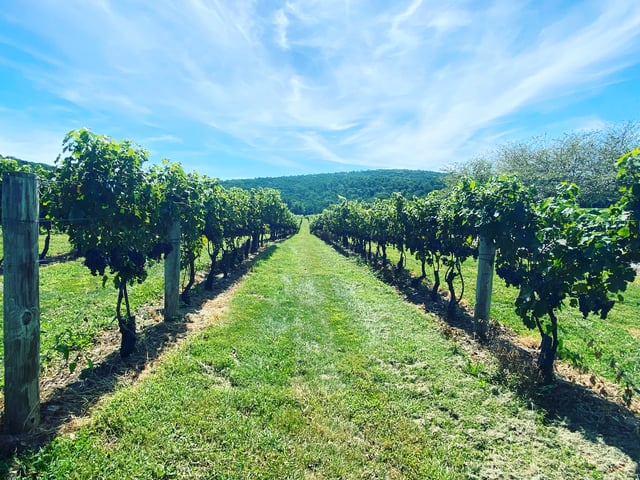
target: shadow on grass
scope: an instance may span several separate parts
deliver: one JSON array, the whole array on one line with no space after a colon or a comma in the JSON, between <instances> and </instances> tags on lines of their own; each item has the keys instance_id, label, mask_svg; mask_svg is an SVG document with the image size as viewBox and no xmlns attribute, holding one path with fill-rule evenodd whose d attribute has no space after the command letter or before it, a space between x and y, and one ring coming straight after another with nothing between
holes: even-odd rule
<instances>
[{"instance_id":1,"label":"shadow on grass","mask_svg":"<svg viewBox=\"0 0 640 480\"><path fill-rule=\"evenodd\" d=\"M64 253L53 255L48 256L44 258L40 258L38 261L39 266L46 266L52 264L62 263L75 260L79 258L79 254L76 252L67 252L69 253ZM0 257L0 276L4 275L3 261L4 259Z\"/></svg>"},{"instance_id":2,"label":"shadow on grass","mask_svg":"<svg viewBox=\"0 0 640 480\"><path fill-rule=\"evenodd\" d=\"M447 317L448 300L440 293L435 301L431 299L431 290L423 279L412 276L407 270L397 271L391 264L383 265L380 261L365 258L337 244L329 244L344 256L357 256L371 268L382 281L395 287L408 301L440 317L442 332L453 341L471 343L487 351L498 363L498 374L493 381L506 383L529 403L541 409L547 420L574 431L581 432L584 437L595 443L603 442L624 452L637 463L635 475L640 475L640 417L621 403L581 384L559 377L551 387L540 387L536 380L538 373L535 363L536 352L517 342L517 336L507 329L492 322L484 339L475 334L473 313L462 306L458 306L455 317Z\"/></svg>"},{"instance_id":3,"label":"shadow on grass","mask_svg":"<svg viewBox=\"0 0 640 480\"><path fill-rule=\"evenodd\" d=\"M119 354L120 337L116 329L112 331L109 348L111 352L95 365L90 374L84 380L76 379L56 388L41 404L41 422L37 430L29 434L19 435L0 434L0 478L6 478L9 472L9 463L14 454L26 450L35 450L45 445L55 438L74 419L82 416L104 396L114 390L123 377L135 380L147 366L187 333L187 325L183 319L167 322L161 321L145 328L139 333L136 345L136 352L126 359L122 359ZM181 317L199 311L207 301L214 299L225 292L251 270L256 262L268 259L277 248L277 244L271 244L257 254L251 256L230 272L228 278L219 277L212 290L204 290L204 280L196 285L190 296L190 305L181 307Z\"/></svg>"}]
</instances>

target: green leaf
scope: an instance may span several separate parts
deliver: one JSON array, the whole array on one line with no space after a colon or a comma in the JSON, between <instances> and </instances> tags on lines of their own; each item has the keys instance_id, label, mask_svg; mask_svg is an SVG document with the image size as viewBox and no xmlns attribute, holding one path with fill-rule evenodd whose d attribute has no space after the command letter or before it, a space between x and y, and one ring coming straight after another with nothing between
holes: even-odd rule
<instances>
[{"instance_id":1,"label":"green leaf","mask_svg":"<svg viewBox=\"0 0 640 480\"><path fill-rule=\"evenodd\" d=\"M617 235L623 238L628 238L630 235L630 230L628 225L625 226L621 228L617 231Z\"/></svg>"}]
</instances>

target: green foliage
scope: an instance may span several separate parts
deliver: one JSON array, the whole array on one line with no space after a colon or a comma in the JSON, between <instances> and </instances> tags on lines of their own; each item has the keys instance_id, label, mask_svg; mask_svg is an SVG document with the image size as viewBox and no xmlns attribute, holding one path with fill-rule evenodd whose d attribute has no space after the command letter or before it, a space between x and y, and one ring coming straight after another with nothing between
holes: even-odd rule
<instances>
[{"instance_id":1,"label":"green foliage","mask_svg":"<svg viewBox=\"0 0 640 480\"><path fill-rule=\"evenodd\" d=\"M410 201L396 191L389 199L376 200L370 204L345 199L326 210L312 221L311 231L325 240L332 242L339 240L344 247L352 246L356 252L370 256L372 252L365 252L365 246L374 241L382 252L383 265L387 261L386 250L387 246L394 246L400 253L398 269L403 269L405 260L405 252L407 248L433 267L436 280L433 295L437 294L440 267L445 266L445 279L450 291L449 314L454 314L458 299L454 287L454 280L461 277L460 265L475 252L473 224L462 214L459 197L465 193L460 187L443 196L433 191L425 200L415 199Z\"/></svg>"},{"instance_id":2,"label":"green foliage","mask_svg":"<svg viewBox=\"0 0 640 480\"><path fill-rule=\"evenodd\" d=\"M628 223L618 231L619 235L624 238L630 259L636 262L640 262L640 147L628 152L619 159L617 164L618 168L618 181L620 185L621 198L619 204L620 213L627 216Z\"/></svg>"},{"instance_id":3,"label":"green foliage","mask_svg":"<svg viewBox=\"0 0 640 480\"><path fill-rule=\"evenodd\" d=\"M286 237L297 231L298 222L283 202L278 191L271 189L254 189L247 191L237 187L226 189L217 181L202 176L201 187L201 200L204 213L203 234L207 242L207 249L211 262L211 268L205 285L208 289L212 288L217 258L220 254L220 267L225 277L238 256L248 254L247 250L241 253L241 241L249 239L248 249L255 252L263 241L264 235L268 232L273 240Z\"/></svg>"},{"instance_id":4,"label":"green foliage","mask_svg":"<svg viewBox=\"0 0 640 480\"><path fill-rule=\"evenodd\" d=\"M422 198L416 198L407 205L407 246L410 251L421 263L421 278L426 278L426 264L430 266L433 272L432 300L437 299L438 289L440 285L440 269L442 265L442 249L441 238L438 234L440 211L440 207L444 196L441 191L435 191Z\"/></svg>"},{"instance_id":5,"label":"green foliage","mask_svg":"<svg viewBox=\"0 0 640 480\"><path fill-rule=\"evenodd\" d=\"M531 189L526 187L515 176L491 176L483 182L467 177L460 182L456 188L461 190L461 215L467 217L473 224L476 233L501 244L505 248L509 245L527 245L534 241L535 233L535 225L533 224L532 207L535 202L535 192Z\"/></svg>"},{"instance_id":6,"label":"green foliage","mask_svg":"<svg viewBox=\"0 0 640 480\"><path fill-rule=\"evenodd\" d=\"M393 192L399 192L408 199L414 196L423 196L431 191L443 188L445 174L437 172L412 170L393 170L374 170L359 172L344 172L328 174L321 174L223 181L222 184L227 187L235 186L247 189L258 188L272 188L281 192L282 200L294 213L305 215L316 214L338 201L338 197L342 196L350 200L361 200L369 203L378 198L389 198Z\"/></svg>"},{"instance_id":7,"label":"green foliage","mask_svg":"<svg viewBox=\"0 0 640 480\"><path fill-rule=\"evenodd\" d=\"M605 208L618 201L619 195L616 175L618 158L640 144L640 122L628 122L612 125L600 130L575 132L566 134L562 138L550 139L542 137L523 142L499 146L495 151L483 157L477 158L458 166L449 173L448 182L454 186L463 176L470 176L482 184L496 174L516 175L527 187L535 188L538 200L555 195L555 187L562 182L577 184L581 190L577 200L582 207Z\"/></svg>"},{"instance_id":8,"label":"green foliage","mask_svg":"<svg viewBox=\"0 0 640 480\"><path fill-rule=\"evenodd\" d=\"M23 160L19 158L11 156L5 156L0 153L0 164L7 162L15 162L17 166L16 170L25 171L38 174L38 176L46 178L50 177L55 169L53 165L48 164L39 162L34 162Z\"/></svg>"},{"instance_id":9,"label":"green foliage","mask_svg":"<svg viewBox=\"0 0 640 480\"><path fill-rule=\"evenodd\" d=\"M180 221L181 235L180 241L181 249L181 259L188 264L194 261L200 254L202 247L202 233L204 226L204 205L202 199L200 177L196 174L186 174L181 165L176 162L171 162L165 159L160 166L153 166L148 173L149 181L153 186L154 197L153 202L154 207L150 212L152 216L152 226L150 230L157 235L156 244L160 244L163 248L156 250L158 254L167 252L169 248L169 228L171 219L176 219Z\"/></svg>"},{"instance_id":10,"label":"green foliage","mask_svg":"<svg viewBox=\"0 0 640 480\"><path fill-rule=\"evenodd\" d=\"M253 251L257 249L265 233L270 232L273 239L292 234L297 227L297 221L283 203L278 192L272 189L254 189L249 192L239 188L224 189L217 181L194 173L187 175L180 164L164 160L161 165L144 170L142 165L147 159L147 153L127 140L117 141L82 129L68 133L63 142L63 157L58 159L59 168L56 174L54 210L52 215L62 230L68 232L70 242L85 258L85 264L94 275L101 275L106 283L109 272L118 291L116 313L123 336L121 352L125 356L132 352L135 342L135 318L131 315L127 287L146 278L149 259L159 259L170 250L169 227L172 219L179 219L181 227L181 258L189 269L190 280L183 293L183 300L188 301L188 291L195 281L195 262L203 248L203 236L207 238L212 266L207 282L211 281L218 252L222 252L222 266L225 276L238 258L241 240L248 236L254 239ZM122 315L121 306L124 301L126 316Z\"/></svg>"},{"instance_id":11,"label":"green foliage","mask_svg":"<svg viewBox=\"0 0 640 480\"><path fill-rule=\"evenodd\" d=\"M577 205L578 190L575 185L564 184L559 187L557 195L534 206L532 219L535 223L535 239L527 238L522 243L502 242L498 243L497 272L506 282L519 288L519 292L516 302L516 311L527 325L537 327L543 339L543 355L545 342L550 342L547 354L550 358L541 357L539 363L546 380L550 381L553 375L552 365L559 343L557 313L567 302L578 307L584 316L594 313L605 319L616 299L615 295L625 290L627 283L633 281L635 273L626 260L624 252L617 240L618 233L624 226L624 218L617 215L602 214L581 208Z\"/></svg>"},{"instance_id":12,"label":"green foliage","mask_svg":"<svg viewBox=\"0 0 640 480\"><path fill-rule=\"evenodd\" d=\"M68 233L70 242L83 256L90 255L91 259L87 259L87 265L94 274L104 275L106 267L111 267L115 276L113 281L118 287L122 282L131 283L144 280L144 255L156 240L148 234L148 227L151 223L150 202L153 198L152 185L145 176L142 165L147 159L147 153L126 140L118 142L83 129L71 132L64 138L63 147L64 156L58 159L59 166L56 182L59 189L55 215L61 229Z\"/></svg>"},{"instance_id":13,"label":"green foliage","mask_svg":"<svg viewBox=\"0 0 640 480\"><path fill-rule=\"evenodd\" d=\"M59 167L56 178L57 196L54 214L61 230L68 233L70 242L85 258L85 264L93 275L100 275L107 281L107 267L113 276L114 286L119 290L116 312L122 334L121 355L126 356L132 353L135 347L135 322L131 314L127 286L136 282L141 283L147 277L147 256L157 242L158 234L150 229L159 223L152 210L158 193L145 174L142 165L147 159L147 152L126 140L118 141L82 129L68 133L63 142L63 156L58 158ZM121 314L121 305L124 300L126 310L126 318Z\"/></svg>"},{"instance_id":14,"label":"green foliage","mask_svg":"<svg viewBox=\"0 0 640 480\"><path fill-rule=\"evenodd\" d=\"M481 235L497 248L496 272L507 284L519 288L514 309L528 328L537 328L542 338L542 348L538 363L545 383L553 380L553 365L559 345L558 312L566 305L576 306L585 318L593 313L604 319L627 286L636 276L629 263L639 244L632 241L638 229L634 213L638 170L637 154L632 153L620 160L624 194L622 203L604 211L581 208L578 203L579 189L573 184L561 184L554 196L538 202L533 191L516 178L507 176L491 177L481 183L470 177L462 177L459 183L444 194L432 193L425 197L408 201L398 194L372 205L362 205L344 199L315 219L311 230L329 242L341 239L343 246L355 246L354 250L364 253L358 246L365 242L376 241L386 257L385 246L389 244L398 250L400 258L399 265L404 263L404 249L408 248L422 263L422 277L426 276L425 265L432 265L434 277L433 296L440 285L440 267L445 267L444 279L449 289L449 315L454 315L458 300L455 289L456 284L461 286L460 298L464 294L463 262L476 253L477 238Z\"/></svg>"}]
</instances>

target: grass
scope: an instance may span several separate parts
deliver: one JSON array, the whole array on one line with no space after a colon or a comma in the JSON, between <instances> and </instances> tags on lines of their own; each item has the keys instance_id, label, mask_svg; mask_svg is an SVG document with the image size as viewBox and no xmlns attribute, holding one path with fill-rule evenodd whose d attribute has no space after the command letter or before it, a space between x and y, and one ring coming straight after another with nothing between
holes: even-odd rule
<instances>
[{"instance_id":1,"label":"grass","mask_svg":"<svg viewBox=\"0 0 640 480\"><path fill-rule=\"evenodd\" d=\"M567 305L559 314L559 333L562 344L558 355L577 366L615 382L619 369L623 370L630 380L636 385L640 385L640 325L637 315L640 310L640 276L630 285L624 295L625 301L616 304L605 321L593 315L584 320L578 309ZM540 340L538 330L529 330L515 313L514 302L517 295L517 289L508 286L496 275L493 282L493 291L491 309L491 318L501 324L509 327L529 343L539 344ZM463 265L463 273L465 284L464 302L472 307L475 302L475 285L477 269L477 262L470 258ZM407 268L416 276L420 275L420 263L410 255L407 258ZM400 254L393 249L388 250L390 260L397 263ZM620 369L611 367L612 358ZM456 286L456 294L460 292L459 282ZM440 288L446 289L446 284Z\"/></svg>"},{"instance_id":2,"label":"grass","mask_svg":"<svg viewBox=\"0 0 640 480\"><path fill-rule=\"evenodd\" d=\"M269 258L258 262L234 296L223 318L167 356L151 375L105 399L81 429L61 436L39 451L23 453L3 468L12 475L46 479L89 478L151 479L166 478L311 478L437 478L605 478L610 465L619 465L622 479L638 466L620 450L557 424L551 424L501 385L491 383L490 367L462 355L460 349L441 335L431 316L404 302L393 289L376 279L366 267L339 254L304 231L276 247Z\"/></svg>"},{"instance_id":3,"label":"grass","mask_svg":"<svg viewBox=\"0 0 640 480\"><path fill-rule=\"evenodd\" d=\"M66 354L71 362L81 353L86 352L98 334L108 328L116 328L115 311L117 293L110 279L103 288L101 277L94 277L84 265L82 259L42 265L39 272L40 281L41 363L45 369L53 361L62 360ZM147 280L143 284L131 286L130 299L134 310L144 305L156 303L163 298L163 265L161 261L150 268ZM66 235L52 235L51 255L68 253L70 249ZM2 283L5 279L0 276L0 316L3 312L2 297ZM3 357L4 345L0 342L0 361ZM0 379L0 386L4 385L4 375ZM0 324L0 335L4 325Z\"/></svg>"},{"instance_id":4,"label":"grass","mask_svg":"<svg viewBox=\"0 0 640 480\"><path fill-rule=\"evenodd\" d=\"M47 256L48 258L68 254L72 249L71 245L69 244L67 235L52 233L48 252ZM39 238L39 252L42 252L44 246L45 236L42 232L44 231L42 229ZM2 229L0 225L0 258L4 257L3 243L1 240Z\"/></svg>"}]
</instances>

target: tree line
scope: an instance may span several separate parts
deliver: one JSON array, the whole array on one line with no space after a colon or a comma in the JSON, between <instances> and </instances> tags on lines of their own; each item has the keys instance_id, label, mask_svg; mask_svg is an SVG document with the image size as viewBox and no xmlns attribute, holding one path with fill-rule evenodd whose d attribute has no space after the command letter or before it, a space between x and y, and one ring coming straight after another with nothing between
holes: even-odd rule
<instances>
[{"instance_id":1,"label":"tree line","mask_svg":"<svg viewBox=\"0 0 640 480\"><path fill-rule=\"evenodd\" d=\"M342 200L328 208L311 223L312 232L329 242L338 243L370 259L387 263L387 247L394 246L401 256L395 268L403 269L407 254L413 254L422 263L422 275L426 278L428 265L432 276L432 294L435 298L443 281L448 289L448 314L454 315L462 292L456 292L456 284L464 288L461 266L464 261L479 254L480 239L484 240L495 259L495 272L502 279L519 290L514 306L518 315L528 327L537 329L541 337L541 348L537 362L543 383L554 381L553 367L559 344L557 311L567 304L577 307L586 319L590 313L605 318L635 276L632 264L640 261L640 148L622 155L615 163L616 182L619 186L618 200L602 210L580 206L580 189L574 184L563 182L556 185L553 195L542 198L518 177L503 175L485 177L479 180L462 174L453 187L410 199L398 193L372 202Z\"/></svg>"},{"instance_id":2,"label":"tree line","mask_svg":"<svg viewBox=\"0 0 640 480\"><path fill-rule=\"evenodd\" d=\"M283 199L294 213L305 215L317 214L337 201L340 195L352 200L362 200L371 201L377 198L387 198L394 192L399 192L408 197L425 195L431 191L443 188L445 173L419 170L388 169L390 170L372 170L356 172L344 172L235 180L228 180L221 182L225 186L235 186L245 188L274 188L280 191Z\"/></svg>"}]
</instances>

